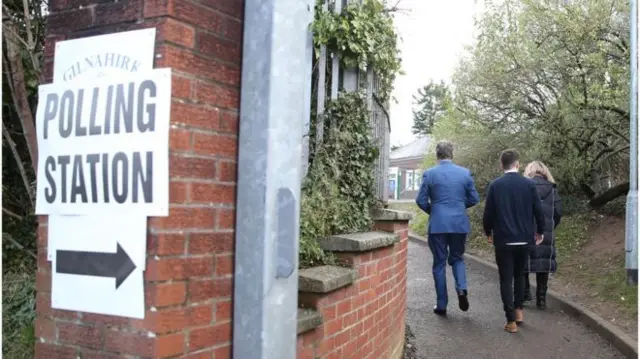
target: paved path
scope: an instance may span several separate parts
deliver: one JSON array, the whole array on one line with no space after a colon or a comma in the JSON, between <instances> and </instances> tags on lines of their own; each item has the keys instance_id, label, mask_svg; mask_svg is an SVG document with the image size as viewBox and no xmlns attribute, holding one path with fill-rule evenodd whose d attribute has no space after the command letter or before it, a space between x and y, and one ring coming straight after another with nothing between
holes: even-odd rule
<instances>
[{"instance_id":1,"label":"paved path","mask_svg":"<svg viewBox=\"0 0 640 359\"><path fill-rule=\"evenodd\" d=\"M452 358L468 359L499 358L504 359L519 358L551 359L588 358L626 358L603 339L585 326L552 307L543 312L534 308L525 310L525 323L518 334L509 334L503 331L505 320L499 293L497 273L471 263L467 263L467 275L471 307L467 313L459 312L450 267L447 268L448 276L447 283L449 294L448 318L437 317L432 311L436 299L431 272L432 257L427 245L409 240L408 297L407 322L415 335L419 358L427 359Z\"/></svg>"}]
</instances>

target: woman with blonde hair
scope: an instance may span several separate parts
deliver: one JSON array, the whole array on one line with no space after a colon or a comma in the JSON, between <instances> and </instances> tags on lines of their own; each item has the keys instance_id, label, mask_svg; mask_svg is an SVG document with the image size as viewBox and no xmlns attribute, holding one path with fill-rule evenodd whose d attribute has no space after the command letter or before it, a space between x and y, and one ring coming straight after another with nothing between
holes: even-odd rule
<instances>
[{"instance_id":1,"label":"woman with blonde hair","mask_svg":"<svg viewBox=\"0 0 640 359\"><path fill-rule=\"evenodd\" d=\"M547 167L540 161L533 161L527 165L524 172L524 176L533 180L536 184L536 188L541 201L545 218L545 228L543 242L538 245L532 245L529 249L529 262L525 269L526 273L525 290L525 300L529 301L532 300L530 288L529 273L536 273L536 305L538 309L544 310L546 307L546 295L548 284L549 273L555 273L557 269L555 241L554 230L560 223L562 215L562 206L560 197L557 192L555 181Z\"/></svg>"}]
</instances>

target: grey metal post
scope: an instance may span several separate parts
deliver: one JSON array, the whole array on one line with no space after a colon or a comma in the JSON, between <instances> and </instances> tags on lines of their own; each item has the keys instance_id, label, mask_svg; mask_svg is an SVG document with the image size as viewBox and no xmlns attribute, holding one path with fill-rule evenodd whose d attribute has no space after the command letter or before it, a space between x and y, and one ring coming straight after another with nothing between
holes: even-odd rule
<instances>
[{"instance_id":1,"label":"grey metal post","mask_svg":"<svg viewBox=\"0 0 640 359\"><path fill-rule=\"evenodd\" d=\"M631 285L637 285L638 279L638 186L638 142L637 144L638 132L637 122L638 116L638 57L638 7L637 0L631 0L631 19L630 23L631 41L631 67L630 116L630 172L629 179L630 183L626 206L626 231L625 239L627 282Z\"/></svg>"},{"instance_id":2,"label":"grey metal post","mask_svg":"<svg viewBox=\"0 0 640 359\"><path fill-rule=\"evenodd\" d=\"M245 0L244 34L241 93L235 257L233 357L237 359L294 359L296 355L296 329L298 277L297 272L298 252L302 137L308 101L304 98L308 93L308 68L312 65L309 55L308 27L313 18L314 0Z\"/></svg>"}]
</instances>

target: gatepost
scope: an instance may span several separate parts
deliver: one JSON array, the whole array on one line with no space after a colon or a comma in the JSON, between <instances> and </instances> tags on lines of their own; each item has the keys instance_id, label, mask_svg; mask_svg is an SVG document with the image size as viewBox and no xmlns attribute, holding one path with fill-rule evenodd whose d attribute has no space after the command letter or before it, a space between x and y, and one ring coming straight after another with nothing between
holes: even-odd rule
<instances>
[{"instance_id":1,"label":"gatepost","mask_svg":"<svg viewBox=\"0 0 640 359\"><path fill-rule=\"evenodd\" d=\"M164 147L168 149L167 215L148 213L147 229L135 236L130 233L141 228L133 217L128 225L121 216L100 214L88 216L95 224L93 234L89 223L84 230L58 224L58 230L47 227L47 216L39 216L35 358L159 358L179 356L227 358L231 357L234 258L239 101L244 2L221 0L202 2L187 0L126 0L115 2L78 0L70 1L55 0L50 2L45 55L45 82L52 82L56 44L60 41L155 27L154 68L170 68L170 110L167 101L157 107L159 119L170 111L170 124ZM88 302L91 298L87 285L109 281L114 285L113 291L121 290L135 282L136 270L144 289L144 307L140 310L107 300ZM146 152L121 156L114 151L121 172L130 163L130 175L137 174L138 199L162 196L162 191L156 193L143 186L151 173L136 168L134 163L149 164ZM129 250L126 243L117 244L113 237L113 248L95 249L89 245L99 242L96 229L106 224L119 239L128 236L140 238L136 243L147 243L141 250ZM48 232L67 231L73 245L86 242L88 247L71 250L62 242L51 243L58 256L48 256ZM58 186L56 199L46 176L38 176L39 184L52 202L70 209L71 203L61 201L62 189ZM93 279L70 286L51 288L54 275ZM121 183L110 203L127 203L135 196L131 187L125 192ZM150 95L153 91L140 75L131 74L130 79L136 91ZM65 294L66 311L60 303L52 305L52 289ZM84 198L79 181L64 196L74 194L80 204ZM84 89L85 113L89 113L92 87L87 85ZM121 131L126 132L130 125L143 132L145 123L123 121ZM69 176L73 177L73 159L66 165L65 153L59 152L56 159L69 168ZM77 73L97 64L78 58ZM119 143L124 152L134 152L137 141ZM57 123L47 130L54 130L66 140L69 127L58 128ZM44 92L52 95L49 110L53 113L55 91ZM85 173L90 173L95 157L90 157ZM61 142L51 142L50 149L60 150ZM90 146L109 146L108 142L97 141ZM39 212L59 211L61 207L49 207ZM157 85L156 96L169 87ZM133 258L146 251L140 264ZM108 267L96 267L92 263L107 263ZM113 311L121 305L132 310ZM120 97L121 105L131 91ZM64 214L76 214L74 207ZM91 192L87 192L87 201L92 201ZM63 85L56 85L50 89L63 89ZM114 74L113 80L125 78ZM44 131L43 121L37 131Z\"/></svg>"},{"instance_id":2,"label":"gatepost","mask_svg":"<svg viewBox=\"0 0 640 359\"><path fill-rule=\"evenodd\" d=\"M303 132L310 115L311 70L313 45L309 26L313 19L314 0L291 1L287 0L246 0L244 36L240 136L236 239L236 262L233 357L237 359L294 359L296 355L298 272L298 251Z\"/></svg>"}]
</instances>

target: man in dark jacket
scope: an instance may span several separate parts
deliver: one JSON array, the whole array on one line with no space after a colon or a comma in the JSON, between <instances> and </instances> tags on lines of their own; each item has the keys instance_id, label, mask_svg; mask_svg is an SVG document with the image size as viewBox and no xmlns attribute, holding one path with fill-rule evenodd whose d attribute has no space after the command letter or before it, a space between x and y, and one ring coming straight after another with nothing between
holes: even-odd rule
<instances>
[{"instance_id":1,"label":"man in dark jacket","mask_svg":"<svg viewBox=\"0 0 640 359\"><path fill-rule=\"evenodd\" d=\"M486 200L483 219L484 230L490 243L494 244L496 260L499 270L501 296L507 321L504 329L512 334L518 331L517 325L523 321L523 313L524 289L525 283L524 272L528 257L528 245L533 244L534 238L537 245L542 242L545 225L545 220L540 200L537 193L535 183L519 174L519 154L514 150L506 150L501 155L500 160L504 175L493 181L489 187Z\"/></svg>"}]
</instances>

